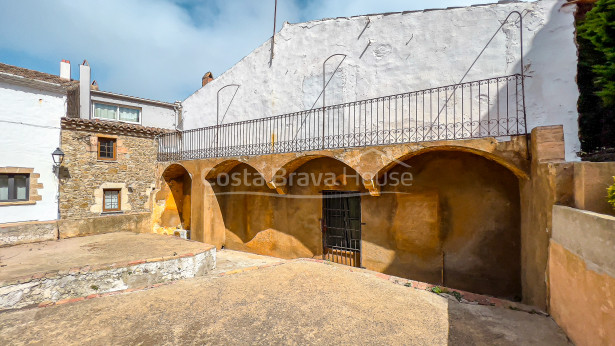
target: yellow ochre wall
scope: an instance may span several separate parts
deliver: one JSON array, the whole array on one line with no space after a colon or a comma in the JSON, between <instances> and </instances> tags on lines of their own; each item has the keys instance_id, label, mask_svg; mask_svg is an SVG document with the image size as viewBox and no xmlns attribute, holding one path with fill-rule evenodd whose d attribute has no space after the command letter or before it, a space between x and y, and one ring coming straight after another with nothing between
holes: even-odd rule
<instances>
[{"instance_id":1,"label":"yellow ochre wall","mask_svg":"<svg viewBox=\"0 0 615 346\"><path fill-rule=\"evenodd\" d=\"M225 247L233 249L286 258L318 256L322 254L322 240L319 220L322 214L321 190L362 191L362 221L366 223L362 229L363 267L390 274L481 293L520 299L520 233L519 190L517 178L505 168L480 156L462 152L429 152L410 159L403 164L395 166L386 174L412 173L414 180L412 186L394 188L386 185L382 187L381 196L370 196L362 186L360 179L351 178L355 170L333 158L318 158L307 162L297 169L295 173L333 173L337 179L333 185L317 184L302 187L295 185L289 187L286 195L276 195L267 185L259 188L242 186L215 188L226 231ZM257 173L251 166L240 164L229 171L229 175L245 172L252 176ZM442 260L444 252L444 282L442 282Z\"/></svg>"}]
</instances>

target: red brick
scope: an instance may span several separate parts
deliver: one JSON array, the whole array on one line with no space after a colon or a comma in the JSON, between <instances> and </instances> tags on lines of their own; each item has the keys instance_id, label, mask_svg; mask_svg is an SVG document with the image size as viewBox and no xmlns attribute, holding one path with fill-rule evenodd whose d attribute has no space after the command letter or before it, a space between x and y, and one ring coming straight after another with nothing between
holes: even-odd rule
<instances>
[{"instance_id":1,"label":"red brick","mask_svg":"<svg viewBox=\"0 0 615 346\"><path fill-rule=\"evenodd\" d=\"M390 275L385 274L381 273L375 273L375 277L376 276L383 279L388 280L389 280L390 276Z\"/></svg>"},{"instance_id":2,"label":"red brick","mask_svg":"<svg viewBox=\"0 0 615 346\"><path fill-rule=\"evenodd\" d=\"M46 302L42 302L38 304L38 307L45 307L50 306L54 304L54 302L50 301L44 301Z\"/></svg>"}]
</instances>

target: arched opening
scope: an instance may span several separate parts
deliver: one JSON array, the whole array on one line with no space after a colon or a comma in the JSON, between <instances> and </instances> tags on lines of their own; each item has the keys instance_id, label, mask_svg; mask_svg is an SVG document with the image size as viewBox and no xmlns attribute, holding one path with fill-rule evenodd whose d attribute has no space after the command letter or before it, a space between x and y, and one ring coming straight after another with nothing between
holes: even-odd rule
<instances>
[{"instance_id":1,"label":"arched opening","mask_svg":"<svg viewBox=\"0 0 615 346\"><path fill-rule=\"evenodd\" d=\"M520 267L520 221L519 180L512 171L490 159L472 153L457 151L428 151L398 163L379 177L382 193L380 197L367 199L364 209L372 211L363 217L366 223L364 240L373 246L372 254L366 253L366 264L368 268L399 276L464 290L520 300L521 296ZM411 184L395 184L395 177L400 178L402 173L412 173Z\"/></svg>"},{"instance_id":2,"label":"arched opening","mask_svg":"<svg viewBox=\"0 0 615 346\"><path fill-rule=\"evenodd\" d=\"M293 167L292 172L284 176L287 193L283 195L268 187L261 175L252 167L244 163L235 166L227 172L208 178L208 182L214 189L221 211L225 227L225 248L285 258L315 257L322 254L322 242L320 224L322 205L321 190L350 190L354 191L362 189L361 181L355 178L356 172L350 167L335 159L323 157L311 157L310 161L304 159L298 167Z\"/></svg>"},{"instance_id":3,"label":"arched opening","mask_svg":"<svg viewBox=\"0 0 615 346\"><path fill-rule=\"evenodd\" d=\"M160 190L156 193L155 200L153 223L154 233L176 235L190 239L191 217L191 201L192 179L187 170L182 166L178 164L173 164L166 168L161 177L160 186Z\"/></svg>"}]
</instances>

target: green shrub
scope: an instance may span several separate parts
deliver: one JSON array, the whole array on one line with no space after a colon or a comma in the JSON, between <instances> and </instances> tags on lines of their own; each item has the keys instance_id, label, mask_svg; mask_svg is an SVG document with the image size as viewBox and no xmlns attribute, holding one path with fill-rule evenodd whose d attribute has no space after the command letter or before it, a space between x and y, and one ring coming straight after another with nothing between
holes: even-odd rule
<instances>
[{"instance_id":1,"label":"green shrub","mask_svg":"<svg viewBox=\"0 0 615 346\"><path fill-rule=\"evenodd\" d=\"M595 74L594 82L598 89L596 93L602 100L606 106L615 106L615 0L598 0L595 4L594 8L586 14L586 18L578 28L578 35L591 43L598 54L593 62L592 70Z\"/></svg>"},{"instance_id":2,"label":"green shrub","mask_svg":"<svg viewBox=\"0 0 615 346\"><path fill-rule=\"evenodd\" d=\"M615 210L615 183L614 184L607 188L607 202L612 205ZM613 176L615 182L615 176L614 177Z\"/></svg>"},{"instance_id":3,"label":"green shrub","mask_svg":"<svg viewBox=\"0 0 615 346\"><path fill-rule=\"evenodd\" d=\"M579 49L579 56L577 78L580 93L578 102L579 120L579 132L582 151L588 153L601 151L605 148L615 148L615 0L598 0L593 7L587 12L589 6L580 4L578 9L577 20L577 41ZM607 159L598 161L610 161Z\"/></svg>"}]
</instances>

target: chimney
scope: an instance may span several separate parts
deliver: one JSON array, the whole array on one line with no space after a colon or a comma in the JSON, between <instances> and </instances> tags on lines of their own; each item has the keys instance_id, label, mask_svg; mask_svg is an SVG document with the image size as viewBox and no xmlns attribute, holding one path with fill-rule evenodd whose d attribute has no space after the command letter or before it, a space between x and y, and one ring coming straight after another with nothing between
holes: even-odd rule
<instances>
[{"instance_id":1,"label":"chimney","mask_svg":"<svg viewBox=\"0 0 615 346\"><path fill-rule=\"evenodd\" d=\"M79 68L80 74L79 92L80 110L80 118L85 119L90 119L90 90L91 72L89 64L85 59L82 64Z\"/></svg>"},{"instance_id":2,"label":"chimney","mask_svg":"<svg viewBox=\"0 0 615 346\"><path fill-rule=\"evenodd\" d=\"M210 82L214 79L212 74L211 72L207 72L202 78L202 86L204 86Z\"/></svg>"},{"instance_id":3,"label":"chimney","mask_svg":"<svg viewBox=\"0 0 615 346\"><path fill-rule=\"evenodd\" d=\"M67 60L62 59L60 65L60 78L68 80L72 79L71 78L71 67L70 62L71 61Z\"/></svg>"}]
</instances>

